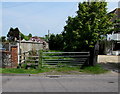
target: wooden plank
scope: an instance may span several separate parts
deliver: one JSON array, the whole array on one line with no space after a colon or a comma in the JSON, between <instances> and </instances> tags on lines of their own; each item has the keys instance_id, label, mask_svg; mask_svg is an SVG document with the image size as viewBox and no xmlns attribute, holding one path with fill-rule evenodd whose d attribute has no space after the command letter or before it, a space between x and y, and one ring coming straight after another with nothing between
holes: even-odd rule
<instances>
[{"instance_id":1,"label":"wooden plank","mask_svg":"<svg viewBox=\"0 0 120 94\"><path fill-rule=\"evenodd\" d=\"M21 54L29 53L31 51L26 51L22 53Z\"/></svg>"},{"instance_id":2,"label":"wooden plank","mask_svg":"<svg viewBox=\"0 0 120 94\"><path fill-rule=\"evenodd\" d=\"M42 59L45 61L79 61L89 59L87 58L82 59L84 58L82 58L80 59Z\"/></svg>"},{"instance_id":3,"label":"wooden plank","mask_svg":"<svg viewBox=\"0 0 120 94\"><path fill-rule=\"evenodd\" d=\"M38 58L40 56L24 56L27 57L37 57Z\"/></svg>"},{"instance_id":4,"label":"wooden plank","mask_svg":"<svg viewBox=\"0 0 120 94\"><path fill-rule=\"evenodd\" d=\"M78 62L76 63L72 62L67 64L73 65L85 64L83 63L85 62ZM45 62L44 64L52 65L56 64L56 65L60 63L58 62L54 63L56 62L49 63L51 62ZM66 64L66 63L61 62L64 64Z\"/></svg>"},{"instance_id":5,"label":"wooden plank","mask_svg":"<svg viewBox=\"0 0 120 94\"><path fill-rule=\"evenodd\" d=\"M24 60L27 61L40 61L37 59L35 60Z\"/></svg>"},{"instance_id":6,"label":"wooden plank","mask_svg":"<svg viewBox=\"0 0 120 94\"><path fill-rule=\"evenodd\" d=\"M38 56L34 56L22 55L18 55L20 56L31 57L40 57Z\"/></svg>"},{"instance_id":7,"label":"wooden plank","mask_svg":"<svg viewBox=\"0 0 120 94\"><path fill-rule=\"evenodd\" d=\"M21 63L23 64L27 64L28 65L33 64L34 65L38 65L40 63Z\"/></svg>"},{"instance_id":8,"label":"wooden plank","mask_svg":"<svg viewBox=\"0 0 120 94\"><path fill-rule=\"evenodd\" d=\"M46 63L44 64L53 65L57 65L59 63Z\"/></svg>"},{"instance_id":9,"label":"wooden plank","mask_svg":"<svg viewBox=\"0 0 120 94\"><path fill-rule=\"evenodd\" d=\"M87 54L91 52L43 52L43 54L45 54L56 53L56 54L59 53L74 53L72 54L77 53L86 53Z\"/></svg>"},{"instance_id":10,"label":"wooden plank","mask_svg":"<svg viewBox=\"0 0 120 94\"><path fill-rule=\"evenodd\" d=\"M38 65L38 63L25 63L28 65Z\"/></svg>"},{"instance_id":11,"label":"wooden plank","mask_svg":"<svg viewBox=\"0 0 120 94\"><path fill-rule=\"evenodd\" d=\"M79 62L83 62L81 61L44 61L45 63L48 62L74 62L72 63ZM84 62L85 62L85 61L84 60Z\"/></svg>"},{"instance_id":12,"label":"wooden plank","mask_svg":"<svg viewBox=\"0 0 120 94\"><path fill-rule=\"evenodd\" d=\"M26 61L22 60L21 63L24 63Z\"/></svg>"},{"instance_id":13,"label":"wooden plank","mask_svg":"<svg viewBox=\"0 0 120 94\"><path fill-rule=\"evenodd\" d=\"M89 57L91 55L68 55L66 56L41 56L44 57Z\"/></svg>"},{"instance_id":14,"label":"wooden plank","mask_svg":"<svg viewBox=\"0 0 120 94\"><path fill-rule=\"evenodd\" d=\"M29 59L23 60L25 59L19 59L22 61L38 61L40 59L32 60L34 59Z\"/></svg>"},{"instance_id":15,"label":"wooden plank","mask_svg":"<svg viewBox=\"0 0 120 94\"><path fill-rule=\"evenodd\" d=\"M80 61L76 60L69 60L65 61L67 60L60 61L58 60L54 61L53 59L53 61L49 60L51 61L47 60L45 61L44 59L44 62L80 62L84 61L84 62L88 59L85 60L78 60Z\"/></svg>"}]
</instances>

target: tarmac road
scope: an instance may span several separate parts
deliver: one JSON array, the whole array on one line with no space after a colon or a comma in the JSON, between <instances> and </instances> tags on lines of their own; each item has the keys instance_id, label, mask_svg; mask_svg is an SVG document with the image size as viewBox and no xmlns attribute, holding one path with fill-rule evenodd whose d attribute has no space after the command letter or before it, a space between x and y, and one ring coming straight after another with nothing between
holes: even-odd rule
<instances>
[{"instance_id":1,"label":"tarmac road","mask_svg":"<svg viewBox=\"0 0 120 94\"><path fill-rule=\"evenodd\" d=\"M27 75L21 76L23 75L17 76L2 76L2 92L118 92L118 75L116 74L105 74L103 75L62 75L64 76L59 75L55 75L51 76L47 75L48 76L30 75L32 76Z\"/></svg>"}]
</instances>

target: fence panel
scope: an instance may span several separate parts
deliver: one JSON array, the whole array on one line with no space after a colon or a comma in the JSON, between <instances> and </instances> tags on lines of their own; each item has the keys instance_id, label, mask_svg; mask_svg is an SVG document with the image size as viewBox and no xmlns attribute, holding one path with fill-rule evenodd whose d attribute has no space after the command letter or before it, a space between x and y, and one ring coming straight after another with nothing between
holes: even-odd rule
<instances>
[{"instance_id":1,"label":"fence panel","mask_svg":"<svg viewBox=\"0 0 120 94\"><path fill-rule=\"evenodd\" d=\"M34 65L36 69L37 66L38 68L39 62L39 55L35 53L38 51L34 52L30 51L25 51L27 52L21 53L20 57L19 61L20 59L19 63L20 61L20 68L22 64L26 64L26 68L31 67L29 66Z\"/></svg>"}]
</instances>

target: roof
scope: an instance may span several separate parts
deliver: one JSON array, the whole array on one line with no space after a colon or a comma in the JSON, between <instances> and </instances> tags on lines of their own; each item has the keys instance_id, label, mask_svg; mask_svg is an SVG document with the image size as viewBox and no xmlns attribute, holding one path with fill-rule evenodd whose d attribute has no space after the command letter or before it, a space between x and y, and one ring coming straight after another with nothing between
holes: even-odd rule
<instances>
[{"instance_id":1,"label":"roof","mask_svg":"<svg viewBox=\"0 0 120 94\"><path fill-rule=\"evenodd\" d=\"M116 15L115 17L112 17L114 18L110 21L114 21L117 17L117 19L120 19L120 8L117 8L112 11L107 14L111 14L112 13Z\"/></svg>"},{"instance_id":2,"label":"roof","mask_svg":"<svg viewBox=\"0 0 120 94\"><path fill-rule=\"evenodd\" d=\"M36 37L31 37L30 40L37 42L44 43L42 42L47 42L45 40L40 38L41 37L38 37L34 36Z\"/></svg>"}]
</instances>

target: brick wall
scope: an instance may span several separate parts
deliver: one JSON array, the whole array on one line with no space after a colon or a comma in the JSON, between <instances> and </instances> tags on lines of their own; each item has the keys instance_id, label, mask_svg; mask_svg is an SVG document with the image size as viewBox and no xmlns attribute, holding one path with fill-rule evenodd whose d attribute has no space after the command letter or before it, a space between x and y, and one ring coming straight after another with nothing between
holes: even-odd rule
<instances>
[{"instance_id":1,"label":"brick wall","mask_svg":"<svg viewBox=\"0 0 120 94\"><path fill-rule=\"evenodd\" d=\"M11 55L12 67L17 67L18 63L18 47L16 46L11 46Z\"/></svg>"}]
</instances>

